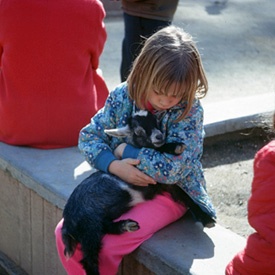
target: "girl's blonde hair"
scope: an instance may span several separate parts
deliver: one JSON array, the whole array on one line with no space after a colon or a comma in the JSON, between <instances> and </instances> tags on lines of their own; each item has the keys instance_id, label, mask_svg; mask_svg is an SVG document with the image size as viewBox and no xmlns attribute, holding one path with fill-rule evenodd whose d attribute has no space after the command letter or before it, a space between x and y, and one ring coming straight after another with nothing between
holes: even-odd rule
<instances>
[{"instance_id":1,"label":"girl's blonde hair","mask_svg":"<svg viewBox=\"0 0 275 275\"><path fill-rule=\"evenodd\" d=\"M132 69L127 80L130 97L134 100L140 109L144 109L148 98L148 91L155 88L159 93L167 95L169 88L172 84L176 84L174 95L181 98L181 102L186 101L187 106L178 120L180 120L187 116L191 109L195 97L202 98L206 95L208 88L208 84L198 50L190 34L175 26L169 26L160 30L147 39L139 55L134 62Z\"/></svg>"}]
</instances>

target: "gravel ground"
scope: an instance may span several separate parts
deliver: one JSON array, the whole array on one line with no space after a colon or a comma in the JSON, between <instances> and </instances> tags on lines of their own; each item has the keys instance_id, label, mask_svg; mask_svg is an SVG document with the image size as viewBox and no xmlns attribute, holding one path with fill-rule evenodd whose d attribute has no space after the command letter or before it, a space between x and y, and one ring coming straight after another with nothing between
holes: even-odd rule
<instances>
[{"instance_id":1,"label":"gravel ground","mask_svg":"<svg viewBox=\"0 0 275 275\"><path fill-rule=\"evenodd\" d=\"M202 160L205 171L205 175L207 183L207 189L216 208L217 214L217 222L221 225L233 231L242 236L246 237L254 231L247 222L247 202L250 196L251 184L253 177L253 160L256 152L271 140L274 136L269 128L256 128L240 132L237 132L211 138L205 140L204 154Z\"/></svg>"}]
</instances>

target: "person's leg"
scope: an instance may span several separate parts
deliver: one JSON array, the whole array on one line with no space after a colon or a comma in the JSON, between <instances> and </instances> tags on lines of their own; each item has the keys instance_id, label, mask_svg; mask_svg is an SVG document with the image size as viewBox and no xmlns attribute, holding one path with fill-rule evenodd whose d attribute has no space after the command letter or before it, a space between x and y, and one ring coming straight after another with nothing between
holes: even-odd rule
<instances>
[{"instance_id":1,"label":"person's leg","mask_svg":"<svg viewBox=\"0 0 275 275\"><path fill-rule=\"evenodd\" d=\"M145 37L147 38L159 30L170 25L171 25L171 21L167 21L152 19L144 18L140 18L140 36ZM142 41L141 39L140 41Z\"/></svg>"},{"instance_id":2,"label":"person's leg","mask_svg":"<svg viewBox=\"0 0 275 275\"><path fill-rule=\"evenodd\" d=\"M136 221L139 223L140 229L134 232L128 232L121 235L111 235L109 234L104 236L102 249L100 253L99 268L101 275L113 275L117 274L120 263L123 257L124 256L132 252L146 240L150 238L154 233L183 216L187 210L183 205L176 203L172 200L170 195L166 194L165 196L158 195L155 199L137 205L131 210L120 217L119 220L124 219L131 219Z\"/></svg>"},{"instance_id":3,"label":"person's leg","mask_svg":"<svg viewBox=\"0 0 275 275\"><path fill-rule=\"evenodd\" d=\"M124 38L122 44L122 58L120 70L121 81L125 81L128 76L133 62L139 53L141 49L143 44L144 38L148 38L150 36L158 30L171 24L171 21L167 21L151 19L140 17L133 16L128 14L124 13Z\"/></svg>"},{"instance_id":4,"label":"person's leg","mask_svg":"<svg viewBox=\"0 0 275 275\"><path fill-rule=\"evenodd\" d=\"M123 14L124 20L124 37L122 43L122 59L121 63L120 72L121 80L122 82L126 80L130 71L135 55L136 49L135 51L136 45L140 44L140 31L141 33L140 26L139 17L129 15L125 13Z\"/></svg>"}]
</instances>

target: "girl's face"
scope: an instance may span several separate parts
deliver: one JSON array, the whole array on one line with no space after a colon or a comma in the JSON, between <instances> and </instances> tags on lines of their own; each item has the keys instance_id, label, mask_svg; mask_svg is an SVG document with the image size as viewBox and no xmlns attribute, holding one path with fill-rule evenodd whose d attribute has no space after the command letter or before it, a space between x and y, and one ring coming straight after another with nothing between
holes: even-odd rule
<instances>
[{"instance_id":1,"label":"girl's face","mask_svg":"<svg viewBox=\"0 0 275 275\"><path fill-rule=\"evenodd\" d=\"M164 93L153 88L149 91L148 102L149 100L149 102L155 110L161 111L163 110L167 110L178 104L181 100L181 97L176 96L174 93L175 89L175 85L171 85L171 86L168 91Z\"/></svg>"}]
</instances>

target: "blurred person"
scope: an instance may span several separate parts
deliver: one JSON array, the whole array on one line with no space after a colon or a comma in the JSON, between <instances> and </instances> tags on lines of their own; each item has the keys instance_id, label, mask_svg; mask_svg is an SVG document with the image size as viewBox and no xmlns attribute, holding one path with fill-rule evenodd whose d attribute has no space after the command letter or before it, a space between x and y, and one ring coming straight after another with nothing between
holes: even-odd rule
<instances>
[{"instance_id":1,"label":"blurred person","mask_svg":"<svg viewBox=\"0 0 275 275\"><path fill-rule=\"evenodd\" d=\"M275 140L273 140L257 152L254 161L254 175L252 185L251 196L248 203L248 218L249 224L256 230L247 239L247 243L243 250L236 255L226 267L226 275L275 275L275 192ZM273 127L275 130L275 114L274 112L273 121Z\"/></svg>"},{"instance_id":2,"label":"blurred person","mask_svg":"<svg viewBox=\"0 0 275 275\"><path fill-rule=\"evenodd\" d=\"M0 0L0 141L12 145L28 146L47 149L73 146L77 145L79 132L81 128L89 122L91 117L103 106L108 94L108 89L98 70L99 61L106 39L106 31L103 21L105 13L102 3L98 0L64 0L46 1L26 0L22 1L12 0Z\"/></svg>"}]
</instances>

